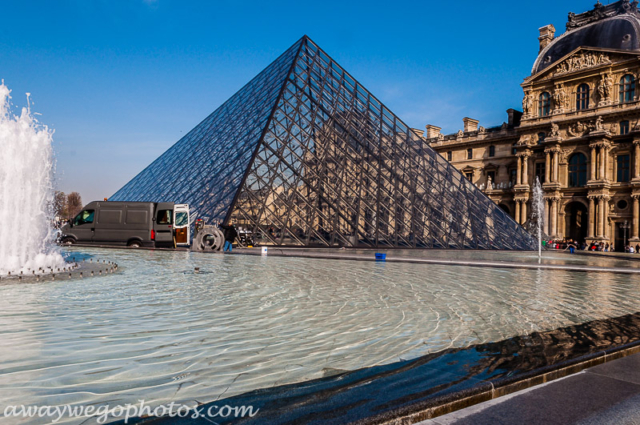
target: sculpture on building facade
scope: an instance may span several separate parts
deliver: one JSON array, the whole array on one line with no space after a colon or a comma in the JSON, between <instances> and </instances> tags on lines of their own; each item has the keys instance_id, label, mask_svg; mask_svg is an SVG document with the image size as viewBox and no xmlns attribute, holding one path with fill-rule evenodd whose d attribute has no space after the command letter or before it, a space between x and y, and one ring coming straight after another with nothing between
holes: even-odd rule
<instances>
[{"instance_id":1,"label":"sculpture on building facade","mask_svg":"<svg viewBox=\"0 0 640 425\"><path fill-rule=\"evenodd\" d=\"M533 97L530 92L525 92L525 96L524 96L522 104L523 108L523 115L526 117L530 115L532 111L533 105L533 101L534 103Z\"/></svg>"},{"instance_id":2,"label":"sculpture on building facade","mask_svg":"<svg viewBox=\"0 0 640 425\"><path fill-rule=\"evenodd\" d=\"M528 135L522 135L519 140L517 144L520 146L524 146L529 144L530 138Z\"/></svg>"},{"instance_id":3,"label":"sculpture on building facade","mask_svg":"<svg viewBox=\"0 0 640 425\"><path fill-rule=\"evenodd\" d=\"M604 74L598 86L598 92L600 99L599 106L608 104L609 98L611 93L613 89L613 79L610 74Z\"/></svg>"},{"instance_id":4,"label":"sculpture on building facade","mask_svg":"<svg viewBox=\"0 0 640 425\"><path fill-rule=\"evenodd\" d=\"M551 137L558 137L560 136L559 131L559 127L556 123L552 123L551 126L550 138Z\"/></svg>"},{"instance_id":5,"label":"sculpture on building facade","mask_svg":"<svg viewBox=\"0 0 640 425\"><path fill-rule=\"evenodd\" d=\"M598 132L602 131L606 131L604 127L603 120L602 116L598 116L595 122L594 131Z\"/></svg>"},{"instance_id":6,"label":"sculpture on building facade","mask_svg":"<svg viewBox=\"0 0 640 425\"><path fill-rule=\"evenodd\" d=\"M555 89L553 94L554 108L554 113L561 113L564 111L566 100L566 95L561 83Z\"/></svg>"}]
</instances>

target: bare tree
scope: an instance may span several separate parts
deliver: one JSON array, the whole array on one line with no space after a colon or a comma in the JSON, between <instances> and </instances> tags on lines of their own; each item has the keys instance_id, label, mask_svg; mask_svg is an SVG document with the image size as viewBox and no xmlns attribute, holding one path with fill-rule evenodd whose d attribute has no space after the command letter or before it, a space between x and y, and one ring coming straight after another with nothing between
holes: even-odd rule
<instances>
[{"instance_id":1,"label":"bare tree","mask_svg":"<svg viewBox=\"0 0 640 425\"><path fill-rule=\"evenodd\" d=\"M69 219L71 219L77 215L81 210L83 205L80 194L77 192L73 192L67 195L67 211Z\"/></svg>"},{"instance_id":2,"label":"bare tree","mask_svg":"<svg viewBox=\"0 0 640 425\"><path fill-rule=\"evenodd\" d=\"M56 191L54 195L53 208L54 216L61 218L67 217L68 214L67 209L67 197L64 192Z\"/></svg>"}]
</instances>

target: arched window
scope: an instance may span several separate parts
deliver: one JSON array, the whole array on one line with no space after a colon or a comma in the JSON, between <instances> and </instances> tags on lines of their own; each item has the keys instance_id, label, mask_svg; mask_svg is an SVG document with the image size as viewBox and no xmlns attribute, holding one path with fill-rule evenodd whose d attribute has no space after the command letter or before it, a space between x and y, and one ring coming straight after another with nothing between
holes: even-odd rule
<instances>
[{"instance_id":1,"label":"arched window","mask_svg":"<svg viewBox=\"0 0 640 425\"><path fill-rule=\"evenodd\" d=\"M540 95L539 100L539 116L542 117L549 116L551 107L550 95L548 92L544 92Z\"/></svg>"},{"instance_id":2,"label":"arched window","mask_svg":"<svg viewBox=\"0 0 640 425\"><path fill-rule=\"evenodd\" d=\"M582 84L577 88L576 105L576 110L584 110L589 108L589 98L590 90L588 84Z\"/></svg>"},{"instance_id":3,"label":"arched window","mask_svg":"<svg viewBox=\"0 0 640 425\"><path fill-rule=\"evenodd\" d=\"M620 88L619 99L620 103L624 103L633 101L635 97L635 78L631 75L627 74L621 78L620 83Z\"/></svg>"},{"instance_id":4,"label":"arched window","mask_svg":"<svg viewBox=\"0 0 640 425\"><path fill-rule=\"evenodd\" d=\"M576 153L570 157L569 161L568 170L568 187L582 187L586 185L587 179L587 158L584 154L580 153Z\"/></svg>"},{"instance_id":5,"label":"arched window","mask_svg":"<svg viewBox=\"0 0 640 425\"><path fill-rule=\"evenodd\" d=\"M544 141L546 137L546 134L543 132L541 132L537 134L538 138L537 142L538 144L542 144Z\"/></svg>"}]
</instances>

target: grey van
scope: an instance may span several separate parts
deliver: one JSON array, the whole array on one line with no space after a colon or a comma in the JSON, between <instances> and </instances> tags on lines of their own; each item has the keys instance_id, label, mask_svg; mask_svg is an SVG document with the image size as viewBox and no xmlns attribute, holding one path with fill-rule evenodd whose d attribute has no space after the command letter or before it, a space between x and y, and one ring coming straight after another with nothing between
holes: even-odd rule
<instances>
[{"instance_id":1,"label":"grey van","mask_svg":"<svg viewBox=\"0 0 640 425\"><path fill-rule=\"evenodd\" d=\"M84 244L107 245L137 247L175 247L177 243L176 238L177 230L181 244L188 244L189 227L188 206L171 203L93 201L86 205L78 215L69 223L62 227L60 241L64 244ZM176 213L181 226L176 230Z\"/></svg>"}]
</instances>

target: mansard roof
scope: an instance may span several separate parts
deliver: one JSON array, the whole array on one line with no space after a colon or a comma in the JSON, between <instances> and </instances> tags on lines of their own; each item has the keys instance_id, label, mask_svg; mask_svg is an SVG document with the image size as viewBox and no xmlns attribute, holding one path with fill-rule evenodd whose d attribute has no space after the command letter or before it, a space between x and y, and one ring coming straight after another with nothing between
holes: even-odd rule
<instances>
[{"instance_id":1,"label":"mansard roof","mask_svg":"<svg viewBox=\"0 0 640 425\"><path fill-rule=\"evenodd\" d=\"M554 40L541 51L534 64L531 74L536 74L546 69L563 57L580 47L591 47L629 51L640 52L640 12L638 8L638 1L621 0L609 5L603 5L598 1L593 10L580 14L569 13L567 31L562 35Z\"/></svg>"}]
</instances>

